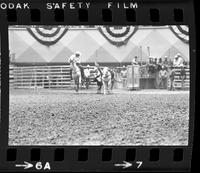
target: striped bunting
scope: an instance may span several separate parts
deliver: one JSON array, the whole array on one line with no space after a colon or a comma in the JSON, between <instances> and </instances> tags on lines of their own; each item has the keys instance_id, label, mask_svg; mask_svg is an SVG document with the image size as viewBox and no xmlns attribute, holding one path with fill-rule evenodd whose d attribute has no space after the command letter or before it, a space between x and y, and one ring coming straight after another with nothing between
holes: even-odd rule
<instances>
[{"instance_id":1,"label":"striped bunting","mask_svg":"<svg viewBox=\"0 0 200 173\"><path fill-rule=\"evenodd\" d=\"M137 30L139 28L136 26L124 26L126 27L120 26L111 26L113 27L107 26L99 26L99 28L98 28L101 34L112 44L119 47L127 44L129 39L130 39Z\"/></svg>"},{"instance_id":2,"label":"striped bunting","mask_svg":"<svg viewBox=\"0 0 200 173\"><path fill-rule=\"evenodd\" d=\"M40 43L47 46L50 46L57 43L63 36L67 31L68 29L67 27L59 26L54 26L56 27L52 26L30 26L32 27L27 27L28 32Z\"/></svg>"},{"instance_id":3,"label":"striped bunting","mask_svg":"<svg viewBox=\"0 0 200 173\"><path fill-rule=\"evenodd\" d=\"M170 30L177 36L175 37L177 37L181 40L186 43L189 43L189 27L185 25L175 25L171 26L169 25Z\"/></svg>"}]
</instances>

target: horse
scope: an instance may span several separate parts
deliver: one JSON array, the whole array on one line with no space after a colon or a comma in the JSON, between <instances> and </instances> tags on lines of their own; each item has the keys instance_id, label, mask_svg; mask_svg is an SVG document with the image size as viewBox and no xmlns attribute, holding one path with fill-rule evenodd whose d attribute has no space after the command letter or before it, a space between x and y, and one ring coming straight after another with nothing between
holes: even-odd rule
<instances>
[{"instance_id":1,"label":"horse","mask_svg":"<svg viewBox=\"0 0 200 173\"><path fill-rule=\"evenodd\" d=\"M97 82L97 86L98 86L97 90L97 94L100 94L101 93L101 89L103 84L102 79L102 73L101 69L96 67L94 70L95 73L94 78L95 76L94 81L95 82Z\"/></svg>"},{"instance_id":2,"label":"horse","mask_svg":"<svg viewBox=\"0 0 200 173\"><path fill-rule=\"evenodd\" d=\"M81 73L80 69L77 65L75 61L72 61L71 63L72 77L74 81L76 88L75 89L77 93L79 90L79 84L81 81Z\"/></svg>"},{"instance_id":3,"label":"horse","mask_svg":"<svg viewBox=\"0 0 200 173\"><path fill-rule=\"evenodd\" d=\"M110 72L108 67L104 67L103 72L102 70L103 75L102 76L102 80L104 88L104 95L109 94L111 91L111 78L112 80L111 72Z\"/></svg>"}]
</instances>

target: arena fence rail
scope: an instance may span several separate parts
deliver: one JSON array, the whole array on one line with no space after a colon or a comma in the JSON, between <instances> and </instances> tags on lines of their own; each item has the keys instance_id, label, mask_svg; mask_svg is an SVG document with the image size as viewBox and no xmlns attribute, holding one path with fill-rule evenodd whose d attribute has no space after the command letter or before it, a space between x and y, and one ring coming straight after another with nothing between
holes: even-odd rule
<instances>
[{"instance_id":1,"label":"arena fence rail","mask_svg":"<svg viewBox=\"0 0 200 173\"><path fill-rule=\"evenodd\" d=\"M50 66L52 65L40 66L20 66L10 65L9 68L9 79L10 83L9 84L11 88L22 88L20 89L31 88L69 88L73 85L73 81L71 81L70 72L70 66L68 65L58 65ZM186 78L184 81L184 85L183 89L182 86L180 76L180 68L176 68L175 72L174 83L174 89L177 90L181 89L188 90L189 90L190 86L190 74L189 67L185 67L186 74ZM116 83L115 87L118 88L123 88L121 82L120 84L121 79L120 74L118 71L116 74ZM96 84L93 80L94 76L94 72L92 70L91 73L91 81L90 86L95 86ZM170 80L168 80L168 90L170 87ZM143 74L142 76L140 76L141 79L145 78ZM120 67L117 67L117 68L119 72ZM90 66L91 70L94 67ZM1 74L0 77L1 79Z\"/></svg>"}]
</instances>

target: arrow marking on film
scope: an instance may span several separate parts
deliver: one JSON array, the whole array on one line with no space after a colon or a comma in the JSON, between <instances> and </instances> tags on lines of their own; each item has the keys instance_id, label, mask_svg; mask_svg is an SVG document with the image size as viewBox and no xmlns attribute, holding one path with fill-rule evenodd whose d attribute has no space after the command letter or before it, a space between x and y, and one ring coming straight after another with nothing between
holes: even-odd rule
<instances>
[{"instance_id":1,"label":"arrow marking on film","mask_svg":"<svg viewBox=\"0 0 200 173\"><path fill-rule=\"evenodd\" d=\"M32 165L34 164L29 163L25 161L24 160L24 164L16 164L15 167L24 167L24 169L28 169L34 166Z\"/></svg>"},{"instance_id":2,"label":"arrow marking on film","mask_svg":"<svg viewBox=\"0 0 200 173\"><path fill-rule=\"evenodd\" d=\"M132 166L132 164L128 162L124 161L123 162L122 164L114 164L114 166L121 167L124 169Z\"/></svg>"}]
</instances>

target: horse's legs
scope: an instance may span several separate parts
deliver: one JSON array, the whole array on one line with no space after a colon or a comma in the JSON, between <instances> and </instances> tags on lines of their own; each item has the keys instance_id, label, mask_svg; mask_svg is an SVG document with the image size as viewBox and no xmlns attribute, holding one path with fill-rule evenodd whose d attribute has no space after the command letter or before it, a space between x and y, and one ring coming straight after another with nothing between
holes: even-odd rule
<instances>
[{"instance_id":1,"label":"horse's legs","mask_svg":"<svg viewBox=\"0 0 200 173\"><path fill-rule=\"evenodd\" d=\"M76 89L77 84L77 80L78 79L74 78L74 88L77 92L77 87Z\"/></svg>"},{"instance_id":2,"label":"horse's legs","mask_svg":"<svg viewBox=\"0 0 200 173\"><path fill-rule=\"evenodd\" d=\"M112 79L111 84L111 90L113 90L114 85L114 81Z\"/></svg>"},{"instance_id":3,"label":"horse's legs","mask_svg":"<svg viewBox=\"0 0 200 173\"><path fill-rule=\"evenodd\" d=\"M111 84L112 85L111 81L108 81L108 94L111 93L111 86L112 88Z\"/></svg>"},{"instance_id":4,"label":"horse's legs","mask_svg":"<svg viewBox=\"0 0 200 173\"><path fill-rule=\"evenodd\" d=\"M105 82L103 80L103 91L104 95L106 94L105 91L106 93L105 86Z\"/></svg>"},{"instance_id":5,"label":"horse's legs","mask_svg":"<svg viewBox=\"0 0 200 173\"><path fill-rule=\"evenodd\" d=\"M79 78L77 77L78 78L74 78L74 83L76 92L78 92L79 88Z\"/></svg>"},{"instance_id":6,"label":"horse's legs","mask_svg":"<svg viewBox=\"0 0 200 173\"><path fill-rule=\"evenodd\" d=\"M81 79L77 78L77 93L79 90L79 83L80 81L79 80Z\"/></svg>"},{"instance_id":7,"label":"horse's legs","mask_svg":"<svg viewBox=\"0 0 200 173\"><path fill-rule=\"evenodd\" d=\"M89 77L85 78L85 84L87 90L89 87L89 78L87 78Z\"/></svg>"},{"instance_id":8,"label":"horse's legs","mask_svg":"<svg viewBox=\"0 0 200 173\"><path fill-rule=\"evenodd\" d=\"M107 88L108 90L107 83L108 82L103 81L104 91L104 95L108 94L107 93Z\"/></svg>"},{"instance_id":9,"label":"horse's legs","mask_svg":"<svg viewBox=\"0 0 200 173\"><path fill-rule=\"evenodd\" d=\"M98 92L100 95L101 91L103 85L103 82L97 82L98 88Z\"/></svg>"},{"instance_id":10,"label":"horse's legs","mask_svg":"<svg viewBox=\"0 0 200 173\"><path fill-rule=\"evenodd\" d=\"M112 80L108 81L108 92L111 93L112 93L113 87L114 84Z\"/></svg>"},{"instance_id":11,"label":"horse's legs","mask_svg":"<svg viewBox=\"0 0 200 173\"><path fill-rule=\"evenodd\" d=\"M106 82L102 81L103 87L103 94L105 94L105 83Z\"/></svg>"},{"instance_id":12,"label":"horse's legs","mask_svg":"<svg viewBox=\"0 0 200 173\"><path fill-rule=\"evenodd\" d=\"M78 80L81 84L81 74L78 78Z\"/></svg>"}]
</instances>

